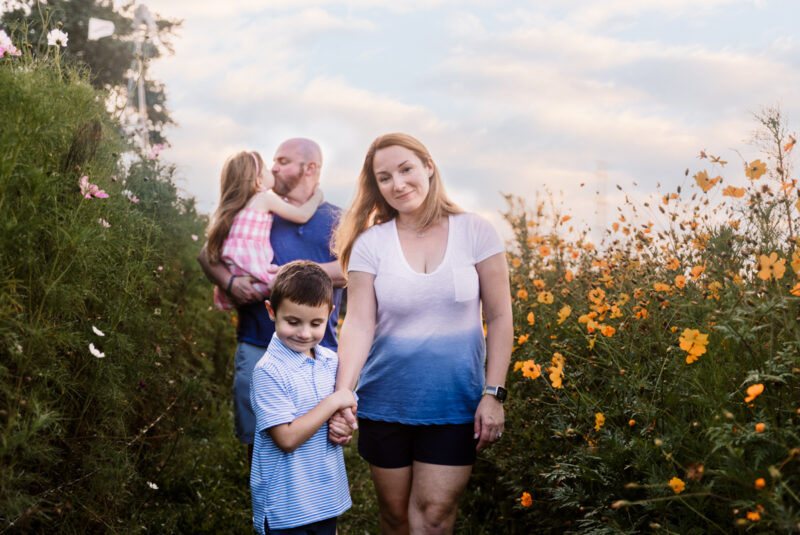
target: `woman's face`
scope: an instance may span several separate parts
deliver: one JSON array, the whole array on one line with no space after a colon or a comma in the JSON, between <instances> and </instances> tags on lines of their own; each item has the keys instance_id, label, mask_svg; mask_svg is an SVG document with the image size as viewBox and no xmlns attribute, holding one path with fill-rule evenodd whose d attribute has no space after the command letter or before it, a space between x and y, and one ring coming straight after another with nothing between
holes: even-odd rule
<instances>
[{"instance_id":1,"label":"woman's face","mask_svg":"<svg viewBox=\"0 0 800 535\"><path fill-rule=\"evenodd\" d=\"M412 214L421 208L430 188L430 178L435 170L431 160L424 162L419 159L414 152L404 147L394 145L377 150L373 159L373 170L380 193L390 206L402 214Z\"/></svg>"}]
</instances>

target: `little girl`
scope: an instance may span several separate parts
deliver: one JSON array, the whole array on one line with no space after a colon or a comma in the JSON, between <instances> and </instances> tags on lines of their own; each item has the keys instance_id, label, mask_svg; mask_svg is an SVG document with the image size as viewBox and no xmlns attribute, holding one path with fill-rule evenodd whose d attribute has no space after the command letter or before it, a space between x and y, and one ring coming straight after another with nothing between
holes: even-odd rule
<instances>
[{"instance_id":1,"label":"little girl","mask_svg":"<svg viewBox=\"0 0 800 535\"><path fill-rule=\"evenodd\" d=\"M301 224L306 222L312 217L323 198L321 190L317 188L310 200L300 206L289 204L273 192L274 179L271 173L263 174L264 162L259 152L242 151L226 160L221 173L221 191L220 202L210 225L207 248L208 259L213 262L220 261L228 264L232 275L224 292L215 286L214 301L218 309L225 310L234 307L228 296L234 276L250 276L259 281L253 285L265 298L268 292L267 284L275 276L268 269L272 262L273 252L270 242L270 232L274 213L287 220Z\"/></svg>"}]
</instances>

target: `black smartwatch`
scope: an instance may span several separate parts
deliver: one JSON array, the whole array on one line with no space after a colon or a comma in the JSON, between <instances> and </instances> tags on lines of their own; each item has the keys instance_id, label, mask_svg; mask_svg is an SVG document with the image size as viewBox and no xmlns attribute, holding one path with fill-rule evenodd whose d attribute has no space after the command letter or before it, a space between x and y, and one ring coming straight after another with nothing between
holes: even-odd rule
<instances>
[{"instance_id":1,"label":"black smartwatch","mask_svg":"<svg viewBox=\"0 0 800 535\"><path fill-rule=\"evenodd\" d=\"M504 387L500 386L485 386L483 390L482 395L491 395L495 397L499 401L502 403L506 400L507 395L507 391Z\"/></svg>"}]
</instances>

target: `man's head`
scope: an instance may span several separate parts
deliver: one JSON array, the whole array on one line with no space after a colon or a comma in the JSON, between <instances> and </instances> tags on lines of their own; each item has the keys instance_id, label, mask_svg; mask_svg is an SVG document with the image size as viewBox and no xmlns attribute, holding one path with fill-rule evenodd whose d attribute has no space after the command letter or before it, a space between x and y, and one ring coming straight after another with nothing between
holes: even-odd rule
<instances>
[{"instance_id":1,"label":"man's head","mask_svg":"<svg viewBox=\"0 0 800 535\"><path fill-rule=\"evenodd\" d=\"M303 203L310 198L318 184L322 162L322 154L319 145L314 141L303 138L295 138L283 142L278 148L273 159L272 173L275 179L274 192L281 196L285 196L298 203Z\"/></svg>"},{"instance_id":2,"label":"man's head","mask_svg":"<svg viewBox=\"0 0 800 535\"><path fill-rule=\"evenodd\" d=\"M333 308L333 287L330 277L315 263L303 260L297 260L284 265L278 272L272 283L270 299L267 305L270 317L275 323L275 330L278 337L287 347L300 353L310 354L310 350L320 342L325 334L328 319Z\"/></svg>"}]
</instances>

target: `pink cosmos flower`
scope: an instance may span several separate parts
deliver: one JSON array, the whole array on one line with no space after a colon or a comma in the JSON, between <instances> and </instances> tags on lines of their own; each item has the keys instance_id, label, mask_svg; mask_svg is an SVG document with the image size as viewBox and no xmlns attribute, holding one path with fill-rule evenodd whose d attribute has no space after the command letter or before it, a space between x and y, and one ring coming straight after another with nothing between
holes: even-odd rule
<instances>
[{"instance_id":1,"label":"pink cosmos flower","mask_svg":"<svg viewBox=\"0 0 800 535\"><path fill-rule=\"evenodd\" d=\"M150 159L155 159L157 158L159 153L165 148L163 144L159 144L152 147L149 156Z\"/></svg>"},{"instance_id":2,"label":"pink cosmos flower","mask_svg":"<svg viewBox=\"0 0 800 535\"><path fill-rule=\"evenodd\" d=\"M81 177L79 185L80 185L81 193L85 198L89 198L93 197L100 198L108 198L109 196L105 191L100 189L97 185L92 184L88 182L88 177L84 175Z\"/></svg>"},{"instance_id":3,"label":"pink cosmos flower","mask_svg":"<svg viewBox=\"0 0 800 535\"><path fill-rule=\"evenodd\" d=\"M102 218L99 218L98 221L103 227L108 228L111 226L109 222Z\"/></svg>"},{"instance_id":4,"label":"pink cosmos flower","mask_svg":"<svg viewBox=\"0 0 800 535\"><path fill-rule=\"evenodd\" d=\"M4 30L0 30L0 59L7 53L11 56L20 56L21 52L14 45L10 38Z\"/></svg>"}]
</instances>

